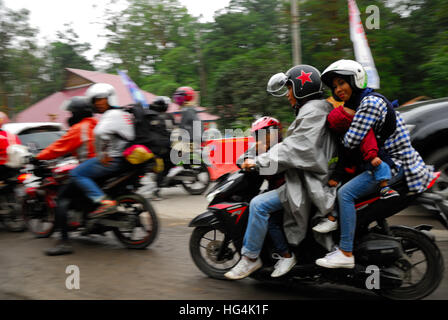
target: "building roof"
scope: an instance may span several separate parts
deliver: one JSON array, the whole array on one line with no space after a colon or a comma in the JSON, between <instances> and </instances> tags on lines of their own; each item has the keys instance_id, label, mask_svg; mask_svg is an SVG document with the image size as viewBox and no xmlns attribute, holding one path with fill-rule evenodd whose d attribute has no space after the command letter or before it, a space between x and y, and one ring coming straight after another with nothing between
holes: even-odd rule
<instances>
[{"instance_id":1,"label":"building roof","mask_svg":"<svg viewBox=\"0 0 448 320\"><path fill-rule=\"evenodd\" d=\"M67 119L70 115L70 113L60 108L64 101L75 96L83 96L89 87L95 83L107 83L113 86L116 91L120 105L123 106L134 102L127 88L123 83L119 75L108 74L95 71L90 71L70 68L66 68L66 79L63 90L55 93L39 101L16 115L14 122L43 122L50 121L59 122L65 124ZM219 119L219 117L205 112L206 109L202 107L197 107L201 120L208 121ZM181 112L181 108L176 103L171 103L167 112L177 114ZM143 90L141 90L148 103L152 102L156 95Z\"/></svg>"}]
</instances>

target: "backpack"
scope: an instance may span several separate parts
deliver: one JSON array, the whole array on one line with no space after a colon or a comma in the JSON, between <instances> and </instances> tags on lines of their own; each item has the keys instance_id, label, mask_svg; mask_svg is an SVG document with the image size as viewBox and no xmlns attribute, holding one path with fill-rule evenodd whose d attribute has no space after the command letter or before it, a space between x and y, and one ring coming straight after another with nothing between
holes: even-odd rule
<instances>
[{"instance_id":1,"label":"backpack","mask_svg":"<svg viewBox=\"0 0 448 320\"><path fill-rule=\"evenodd\" d=\"M166 130L164 121L162 121L158 112L152 110L144 109L141 104L132 104L125 109L133 115L134 121L135 138L128 143L123 154L130 163L137 164L148 160L153 157L149 155L145 155L145 151L151 153L151 152L161 157L170 152L170 133ZM140 153L137 161L134 153L136 152Z\"/></svg>"},{"instance_id":2,"label":"backpack","mask_svg":"<svg viewBox=\"0 0 448 320\"><path fill-rule=\"evenodd\" d=\"M384 146L385 141L395 132L397 127L396 120L396 114L394 108L398 105L398 101L390 102L386 97L379 93L375 92L372 92L367 95L372 95L383 99L386 103L387 108L387 112L384 123L382 127L379 131L374 133L377 137L377 142L379 150L377 155L392 168L397 166L395 164L392 160L387 152L385 151Z\"/></svg>"},{"instance_id":3,"label":"backpack","mask_svg":"<svg viewBox=\"0 0 448 320\"><path fill-rule=\"evenodd\" d=\"M390 102L386 97L381 94L377 92L372 92L367 95L377 96L376 97L380 98L386 102L387 110L386 118L382 127L379 132L375 132L377 138L377 142L379 147L383 147L386 140L395 132L396 128L396 114L394 109L396 101Z\"/></svg>"}]
</instances>

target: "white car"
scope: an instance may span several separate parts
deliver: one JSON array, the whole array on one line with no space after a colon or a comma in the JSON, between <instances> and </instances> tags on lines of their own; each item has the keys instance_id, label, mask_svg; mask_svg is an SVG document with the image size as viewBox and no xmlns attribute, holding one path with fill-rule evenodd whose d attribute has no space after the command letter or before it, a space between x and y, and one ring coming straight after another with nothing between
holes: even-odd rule
<instances>
[{"instance_id":1,"label":"white car","mask_svg":"<svg viewBox=\"0 0 448 320\"><path fill-rule=\"evenodd\" d=\"M27 146L32 153L36 154L45 148L53 142L61 137L65 132L63 125L61 123L53 122L25 122L23 123L7 123L2 126L2 129L11 133L18 135L23 145Z\"/></svg>"}]
</instances>

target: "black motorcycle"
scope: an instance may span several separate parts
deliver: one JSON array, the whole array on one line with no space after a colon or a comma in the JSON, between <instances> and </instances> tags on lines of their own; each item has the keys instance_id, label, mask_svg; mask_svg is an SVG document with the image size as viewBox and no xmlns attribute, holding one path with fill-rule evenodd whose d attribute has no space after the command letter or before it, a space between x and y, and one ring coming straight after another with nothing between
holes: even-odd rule
<instances>
[{"instance_id":1,"label":"black motorcycle","mask_svg":"<svg viewBox=\"0 0 448 320\"><path fill-rule=\"evenodd\" d=\"M47 164L38 165L33 171L35 178L29 182L23 204L23 214L29 230L38 238L50 237L55 229L54 219L55 215L56 199L61 187L67 188L65 194L70 200L68 216L69 231L81 231L83 235L92 234L103 234L108 231L112 231L115 235L127 248L136 249L143 249L150 245L155 239L158 232L159 222L155 211L149 202L145 198L134 192L140 185L140 180L149 164L137 165L126 168L113 177L106 177L96 182L110 198L117 201L117 211L107 216L95 219L89 218L89 213L97 207L92 203L74 183L69 181L69 173L77 164L65 162L54 166Z\"/></svg>"},{"instance_id":2,"label":"black motorcycle","mask_svg":"<svg viewBox=\"0 0 448 320\"><path fill-rule=\"evenodd\" d=\"M263 262L263 267L250 275L257 280L282 281L311 281L316 283L329 282L338 283L364 289L370 289L381 296L393 299L421 299L435 291L443 278L444 262L434 237L429 231L433 228L428 225L422 225L412 228L404 226L389 226L386 219L413 204L423 204L430 207L431 198L424 195L408 195L407 187L404 182L399 182L392 187L400 193L400 197L381 200L376 194L361 200L357 204L357 226L354 245L355 269L328 269L316 265L315 260L324 256L328 251L315 240L310 226L306 238L297 246L290 246L299 261L290 272L278 278L270 277L276 261L272 257L273 246L272 239L267 235L260 256ZM237 264L240 259L240 253L249 215L249 201L259 193L263 180L256 172L239 171L221 176L207 197L210 203L207 211L193 219L188 226L194 227L190 240L190 253L197 267L208 276L218 279L226 279L224 274ZM446 216L447 211L443 212L433 198L431 208L439 210L440 216ZM331 234L333 243L338 243L340 232L336 231Z\"/></svg>"}]
</instances>

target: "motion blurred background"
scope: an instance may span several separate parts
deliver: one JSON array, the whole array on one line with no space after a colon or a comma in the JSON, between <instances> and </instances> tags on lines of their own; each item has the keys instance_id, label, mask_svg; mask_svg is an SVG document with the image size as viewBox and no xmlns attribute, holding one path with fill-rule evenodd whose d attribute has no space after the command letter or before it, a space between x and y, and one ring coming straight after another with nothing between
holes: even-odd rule
<instances>
[{"instance_id":1,"label":"motion blurred background","mask_svg":"<svg viewBox=\"0 0 448 320\"><path fill-rule=\"evenodd\" d=\"M227 7L215 12L214 21L206 22L193 15L178 0L134 0L110 1L100 8L102 14L97 17L97 23L103 25L105 31L100 40L106 44L95 56L86 54L94 44L80 40L75 25L68 23L53 39L43 43L39 40L39 29L30 22L30 11L26 9L9 9L5 2L0 0L0 107L10 114L15 114L43 98L62 89L65 67L116 73L116 69L125 70L141 89L160 95L172 96L175 89L181 86L190 86L200 92L200 105L220 116L219 127L246 129L254 119L254 115L273 115L286 124L291 122L294 116L285 100L271 97L266 94L266 84L272 74L288 70L292 65L291 0L231 0ZM440 98L448 95L448 2L441 0L413 0L399 1L357 0L364 26L369 14L365 12L368 5L376 5L380 10L379 29L365 29L381 82L379 91L391 100L398 99L401 104L418 97ZM343 58L354 59L353 45L350 39L347 0L303 0L299 2L300 39L303 63L313 65L322 71L333 61ZM74 16L73 20L84 18Z\"/></svg>"}]
</instances>

